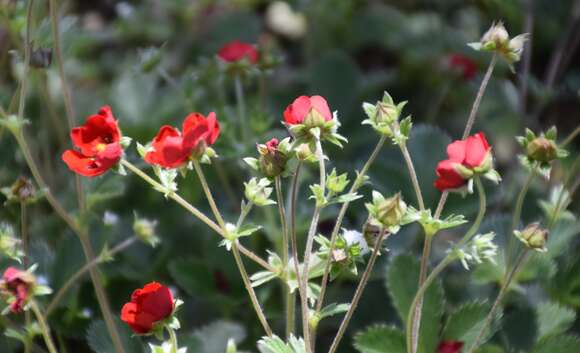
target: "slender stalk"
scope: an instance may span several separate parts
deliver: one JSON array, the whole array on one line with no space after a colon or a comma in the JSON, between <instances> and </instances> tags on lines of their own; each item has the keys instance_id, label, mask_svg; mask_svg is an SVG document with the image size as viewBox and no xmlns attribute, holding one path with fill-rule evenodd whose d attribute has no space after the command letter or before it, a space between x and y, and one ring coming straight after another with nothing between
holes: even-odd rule
<instances>
[{"instance_id":1,"label":"slender stalk","mask_svg":"<svg viewBox=\"0 0 580 353\"><path fill-rule=\"evenodd\" d=\"M439 274L453 261L453 256L448 255L436 266L426 279L423 284L418 290L412 302L407 318L407 331L406 335L407 339L407 351L411 353L412 349L411 347L417 347L412 343L415 339L418 343L418 337L412 339L412 322L415 309L419 301L424 295L426 291Z\"/></svg>"},{"instance_id":2,"label":"slender stalk","mask_svg":"<svg viewBox=\"0 0 580 353\"><path fill-rule=\"evenodd\" d=\"M241 76L238 74L236 74L234 81L236 99L238 111L238 126L240 130L242 141L247 141L248 135L248 130L247 128L248 124L246 120L245 112L246 112L245 102L243 88Z\"/></svg>"},{"instance_id":3,"label":"slender stalk","mask_svg":"<svg viewBox=\"0 0 580 353\"><path fill-rule=\"evenodd\" d=\"M485 75L482 81L473 104L461 139L464 139L468 137L475 121L480 104L489 82L495 66L497 59L497 55L498 54L494 53L491 60ZM441 215L445 204L447 200L449 192L445 190L442 194L437 206L434 214L434 218L438 219Z\"/></svg>"},{"instance_id":4,"label":"slender stalk","mask_svg":"<svg viewBox=\"0 0 580 353\"><path fill-rule=\"evenodd\" d=\"M29 268L29 240L28 225L27 208L26 203L21 201L20 204L20 223L21 229L20 233L22 242L22 248L24 255L22 261L24 268ZM27 338L24 342L24 353L31 353L31 339L28 335ZM31 323L31 316L29 311L25 311L25 323L28 328Z\"/></svg>"},{"instance_id":5,"label":"slender stalk","mask_svg":"<svg viewBox=\"0 0 580 353\"><path fill-rule=\"evenodd\" d=\"M399 146L403 156L408 169L409 173L416 196L418 204L420 210L423 211L425 208L424 202L420 187L417 176L412 159L409 152L405 142L402 142Z\"/></svg>"},{"instance_id":6,"label":"slender stalk","mask_svg":"<svg viewBox=\"0 0 580 353\"><path fill-rule=\"evenodd\" d=\"M72 275L59 290L55 294L47 307L45 314L48 318L49 317L67 292L85 273L104 261L101 257L96 257L91 261L87 263ZM113 256L129 247L137 240L137 236L132 236L114 247L108 251L108 256Z\"/></svg>"},{"instance_id":7,"label":"slender stalk","mask_svg":"<svg viewBox=\"0 0 580 353\"><path fill-rule=\"evenodd\" d=\"M580 126L577 126L564 140L560 145L560 147L564 147L575 139L578 134L580 134Z\"/></svg>"},{"instance_id":8,"label":"slender stalk","mask_svg":"<svg viewBox=\"0 0 580 353\"><path fill-rule=\"evenodd\" d=\"M178 345L177 335L176 334L174 330L170 328L167 329L170 337L171 347L171 353L177 353L179 348Z\"/></svg>"},{"instance_id":9,"label":"slender stalk","mask_svg":"<svg viewBox=\"0 0 580 353\"><path fill-rule=\"evenodd\" d=\"M282 191L281 179L280 176L275 176L275 185L276 195L281 227L282 229L282 261L285 268L288 266L289 254L289 248L288 229L286 219L286 212L284 208L284 199ZM294 296L290 291L286 283L283 284L284 288L286 300L286 337L289 338L294 331L294 323L295 319L294 315L295 311L295 301ZM284 273L289 273L286 269Z\"/></svg>"},{"instance_id":10,"label":"slender stalk","mask_svg":"<svg viewBox=\"0 0 580 353\"><path fill-rule=\"evenodd\" d=\"M420 264L420 270L419 274L418 287L420 287L425 281L427 276L428 270L428 264L430 256L433 235L429 234L425 234L424 244ZM412 324L412 332L413 336L418 337L420 328L422 314L423 298L419 298L414 314ZM413 347L413 351L417 351L418 339L414 341L415 346Z\"/></svg>"},{"instance_id":11,"label":"slender stalk","mask_svg":"<svg viewBox=\"0 0 580 353\"><path fill-rule=\"evenodd\" d=\"M240 215L236 223L236 229L240 229L241 225L242 226L245 219L253 207L254 203L250 201L250 202L245 203L244 207L240 210Z\"/></svg>"},{"instance_id":12,"label":"slender stalk","mask_svg":"<svg viewBox=\"0 0 580 353\"><path fill-rule=\"evenodd\" d=\"M77 235L81 243L86 260L88 262L92 261L94 257L91 244L87 232L78 223L64 208L51 192L39 171L36 163L33 158L28 145L21 130L14 132L14 135L30 170L39 188L45 190L44 196L55 211ZM93 267L90 271L91 278L103 317L117 353L125 353L118 331L114 323L109 304L100 278L96 270Z\"/></svg>"},{"instance_id":13,"label":"slender stalk","mask_svg":"<svg viewBox=\"0 0 580 353\"><path fill-rule=\"evenodd\" d=\"M26 11L26 25L25 34L24 57L24 68L23 77L20 85L20 89L18 109L18 116L23 118L26 99L27 91L28 75L30 63L31 49L30 42L33 11L34 4L34 0L29 0L27 4Z\"/></svg>"},{"instance_id":14,"label":"slender stalk","mask_svg":"<svg viewBox=\"0 0 580 353\"><path fill-rule=\"evenodd\" d=\"M468 137L475 121L476 117L481 101L491 77L497 60L497 55L498 54L494 53L491 60L485 75L483 79L470 112L466 126L463 133L462 140Z\"/></svg>"},{"instance_id":15,"label":"slender stalk","mask_svg":"<svg viewBox=\"0 0 580 353\"><path fill-rule=\"evenodd\" d=\"M322 280L320 294L317 303L316 312L319 313L322 309L328 283L331 266L331 253L336 244L337 237L341 227L342 222L350 204L350 200L342 204L342 206L337 217L336 222L331 235L331 240L329 250L326 261L325 268ZM374 149L353 183L348 193L353 193L357 191L359 187L363 185L368 171L378 155L387 138L383 135L377 143Z\"/></svg>"},{"instance_id":16,"label":"slender stalk","mask_svg":"<svg viewBox=\"0 0 580 353\"><path fill-rule=\"evenodd\" d=\"M371 256L355 292L349 308L342 321L336 336L333 341L328 353L334 353L338 347L338 346L355 311L365 289L375 264L377 258L380 252L381 247L386 235L386 230L382 229L380 234L376 242Z\"/></svg>"},{"instance_id":17,"label":"slender stalk","mask_svg":"<svg viewBox=\"0 0 580 353\"><path fill-rule=\"evenodd\" d=\"M529 252L529 249L526 248L521 254L516 261L512 270L507 277L503 283L490 311L487 316L484 324L479 331L473 343L467 352L468 353L473 353L478 346L486 331L491 324L498 308L503 298L507 292L510 285L517 272L520 270L521 266L524 262L524 260Z\"/></svg>"},{"instance_id":18,"label":"slender stalk","mask_svg":"<svg viewBox=\"0 0 580 353\"><path fill-rule=\"evenodd\" d=\"M419 332L420 324L415 326L414 318L419 302L422 301L424 293L435 278L446 266L454 260L453 254L449 253L431 273L419 287L419 289L410 308L407 320L407 331L406 329L407 347L408 353L416 353L419 341ZM471 227L469 228L460 241L455 244L456 247L461 247L476 233L480 226L485 214L486 208L486 198L484 189L479 176L475 176L474 180L479 196L479 211ZM417 327L417 331L413 331L415 327Z\"/></svg>"},{"instance_id":19,"label":"slender stalk","mask_svg":"<svg viewBox=\"0 0 580 353\"><path fill-rule=\"evenodd\" d=\"M525 12L525 16L523 33L527 33L531 36L524 44L524 50L522 56L522 66L520 74L520 86L519 95L520 111L524 120L528 120L526 115L528 90L530 69L531 67L531 58L533 38L534 20L534 0L524 0Z\"/></svg>"},{"instance_id":20,"label":"slender stalk","mask_svg":"<svg viewBox=\"0 0 580 353\"><path fill-rule=\"evenodd\" d=\"M247 291L250 297L252 304L260 322L264 330L269 337L273 335L272 331L268 323L264 313L260 305L244 265L239 252L238 246L238 242L236 240L232 245L232 252Z\"/></svg>"},{"instance_id":21,"label":"slender stalk","mask_svg":"<svg viewBox=\"0 0 580 353\"><path fill-rule=\"evenodd\" d=\"M260 305L240 255L238 247L238 241L236 240L232 242L232 251L239 271L251 300L256 313L267 335L272 337L272 332ZM227 235L226 224L215 202L212 194L201 167L197 161L194 161L193 164L202 185L204 192L216 219L218 220L222 229L223 233ZM241 226L243 220L251 208L253 203L249 203L245 210L243 210L238 221L238 226Z\"/></svg>"},{"instance_id":22,"label":"slender stalk","mask_svg":"<svg viewBox=\"0 0 580 353\"><path fill-rule=\"evenodd\" d=\"M520 221L523 204L525 197L534 178L537 173L538 169L538 163L532 169L522 187L518 195L514 209L512 217L511 228L512 231L516 229ZM513 237L510 236L508 239L507 250L506 248L505 257L506 269L510 268L510 262L514 248L514 242Z\"/></svg>"},{"instance_id":23,"label":"slender stalk","mask_svg":"<svg viewBox=\"0 0 580 353\"><path fill-rule=\"evenodd\" d=\"M303 260L303 272L302 281L298 284L302 287L302 291L305 295L301 298L301 302L303 326L304 338L308 352L312 352L312 344L313 338L311 340L309 320L310 312L307 295L309 278L309 270L310 260L314 239L318 225L320 214L322 208L317 205L315 208L307 236ZM324 191L326 188L326 173L324 155L320 139L317 137L316 144L316 153L319 163L319 170L320 188Z\"/></svg>"},{"instance_id":24,"label":"slender stalk","mask_svg":"<svg viewBox=\"0 0 580 353\"><path fill-rule=\"evenodd\" d=\"M39 324L45 343L49 352L52 353L58 353L58 350L57 350L51 335L50 330L44 317L40 309L35 301L31 299L30 305L31 309L35 315Z\"/></svg>"}]
</instances>

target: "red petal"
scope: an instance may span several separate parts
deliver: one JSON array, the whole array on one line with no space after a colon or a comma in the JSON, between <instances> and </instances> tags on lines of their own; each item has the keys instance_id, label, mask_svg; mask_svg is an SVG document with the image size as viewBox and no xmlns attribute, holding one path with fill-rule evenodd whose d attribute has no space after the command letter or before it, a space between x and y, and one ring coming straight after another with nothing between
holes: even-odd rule
<instances>
[{"instance_id":1,"label":"red petal","mask_svg":"<svg viewBox=\"0 0 580 353\"><path fill-rule=\"evenodd\" d=\"M313 109L314 109L324 117L325 121L328 121L332 120L332 114L325 98L321 96L318 95L310 97L310 102Z\"/></svg>"},{"instance_id":2,"label":"red petal","mask_svg":"<svg viewBox=\"0 0 580 353\"><path fill-rule=\"evenodd\" d=\"M78 174L88 177L93 177L101 175L105 173L111 166L104 166L100 165L96 162L94 158L88 157L77 151L73 150L68 150L63 153L62 158L69 168L69 169Z\"/></svg>"},{"instance_id":3,"label":"red petal","mask_svg":"<svg viewBox=\"0 0 580 353\"><path fill-rule=\"evenodd\" d=\"M460 163L463 163L464 159L465 159L466 141L462 140L457 140L449 144L447 148L447 152L449 160Z\"/></svg>"},{"instance_id":4,"label":"red petal","mask_svg":"<svg viewBox=\"0 0 580 353\"><path fill-rule=\"evenodd\" d=\"M466 140L466 150L464 164L469 167L472 168L479 166L483 162L486 157L487 153L489 149L489 145L482 132L472 136L469 136Z\"/></svg>"},{"instance_id":5,"label":"red petal","mask_svg":"<svg viewBox=\"0 0 580 353\"><path fill-rule=\"evenodd\" d=\"M293 125L302 123L309 112L311 108L311 102L309 97L305 96L300 96L294 100L292 104L287 107L284 113L284 117L286 124Z\"/></svg>"},{"instance_id":6,"label":"red petal","mask_svg":"<svg viewBox=\"0 0 580 353\"><path fill-rule=\"evenodd\" d=\"M258 57L258 53L254 46L248 43L237 41L233 41L224 45L218 52L218 56L223 60L227 62L235 62L247 58L249 62L253 64L257 62Z\"/></svg>"},{"instance_id":7,"label":"red petal","mask_svg":"<svg viewBox=\"0 0 580 353\"><path fill-rule=\"evenodd\" d=\"M98 114L89 117L83 126L78 127L71 129L71 138L75 146L80 148L82 153L87 156L93 156L95 153L95 147L99 144L108 144L120 141L121 134L116 121L109 106L105 106L100 109Z\"/></svg>"},{"instance_id":8,"label":"red petal","mask_svg":"<svg viewBox=\"0 0 580 353\"><path fill-rule=\"evenodd\" d=\"M466 184L466 180L462 178L460 174L457 173L454 167L454 165L458 163L448 160L444 160L439 162L436 168L436 173L439 178L435 181L434 186L441 191L452 189L456 189L461 187Z\"/></svg>"}]
</instances>

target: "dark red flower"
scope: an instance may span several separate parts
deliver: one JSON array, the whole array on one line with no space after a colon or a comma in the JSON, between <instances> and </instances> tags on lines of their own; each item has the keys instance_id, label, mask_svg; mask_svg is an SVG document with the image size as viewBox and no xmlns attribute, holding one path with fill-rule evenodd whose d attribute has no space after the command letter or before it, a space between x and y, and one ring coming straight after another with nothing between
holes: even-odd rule
<instances>
[{"instance_id":1,"label":"dark red flower","mask_svg":"<svg viewBox=\"0 0 580 353\"><path fill-rule=\"evenodd\" d=\"M125 304L122 309L121 320L127 323L136 334L147 334L151 332L154 324L167 318L172 314L175 307L174 300L170 290L166 287L156 282L152 282L145 285L142 289L138 289L133 292L131 296L131 301Z\"/></svg>"},{"instance_id":2,"label":"dark red flower","mask_svg":"<svg viewBox=\"0 0 580 353\"><path fill-rule=\"evenodd\" d=\"M441 341L438 346L437 351L437 353L460 353L464 345L464 343L460 341L455 341L450 340L446 341Z\"/></svg>"},{"instance_id":3,"label":"dark red flower","mask_svg":"<svg viewBox=\"0 0 580 353\"><path fill-rule=\"evenodd\" d=\"M145 155L145 161L148 163L161 166L167 168L176 168L181 167L188 162L194 150L198 154L202 154L206 147L213 144L219 135L220 131L215 115L212 111L206 118L201 113L193 113L187 116L183 123L183 134L177 129L168 125L162 126L152 143L153 151L149 152Z\"/></svg>"},{"instance_id":4,"label":"dark red flower","mask_svg":"<svg viewBox=\"0 0 580 353\"><path fill-rule=\"evenodd\" d=\"M254 45L247 43L235 40L227 43L218 51L218 56L223 60L227 62L236 62L247 58L250 63L255 64L258 60L258 53Z\"/></svg>"},{"instance_id":5,"label":"dark red flower","mask_svg":"<svg viewBox=\"0 0 580 353\"><path fill-rule=\"evenodd\" d=\"M33 276L29 272L23 271L13 267L7 267L0 282L0 290L10 297L10 310L14 313L21 313L31 293L35 281Z\"/></svg>"},{"instance_id":6,"label":"dark red flower","mask_svg":"<svg viewBox=\"0 0 580 353\"><path fill-rule=\"evenodd\" d=\"M275 153L278 147L279 141L277 140L279 139L273 138L271 139L265 143L266 149L271 153Z\"/></svg>"},{"instance_id":7,"label":"dark red flower","mask_svg":"<svg viewBox=\"0 0 580 353\"><path fill-rule=\"evenodd\" d=\"M292 104L289 105L284 112L284 120L286 124L291 125L302 124L309 115L310 113L314 111L326 121L332 120L332 114L327 102L323 97L317 95L312 97L305 96L301 96L295 99Z\"/></svg>"},{"instance_id":8,"label":"dark red flower","mask_svg":"<svg viewBox=\"0 0 580 353\"><path fill-rule=\"evenodd\" d=\"M98 113L89 117L83 126L73 128L70 134L73 144L78 150L70 149L65 151L61 157L71 170L78 174L89 177L94 177L104 173L117 164L122 155L122 148L120 144L121 134L116 121L109 106L105 106L100 109Z\"/></svg>"},{"instance_id":9,"label":"dark red flower","mask_svg":"<svg viewBox=\"0 0 580 353\"><path fill-rule=\"evenodd\" d=\"M477 73L478 68L476 63L470 58L462 54L455 53L448 56L448 64L450 68L457 71L461 75L464 80L470 80L474 78Z\"/></svg>"},{"instance_id":10,"label":"dark red flower","mask_svg":"<svg viewBox=\"0 0 580 353\"><path fill-rule=\"evenodd\" d=\"M491 167L491 149L483 133L480 132L476 134L468 137L464 140L458 140L448 145L447 149L448 159L439 162L436 168L436 173L438 177L434 185L441 191L460 188L465 185L474 172L478 173L488 171Z\"/></svg>"}]
</instances>

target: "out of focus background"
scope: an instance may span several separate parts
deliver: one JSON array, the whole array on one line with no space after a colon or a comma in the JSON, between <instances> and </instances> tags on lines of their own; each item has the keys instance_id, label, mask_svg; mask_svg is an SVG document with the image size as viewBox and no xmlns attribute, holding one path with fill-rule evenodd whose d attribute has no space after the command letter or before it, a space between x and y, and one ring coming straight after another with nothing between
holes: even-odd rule
<instances>
[{"instance_id":1,"label":"out of focus background","mask_svg":"<svg viewBox=\"0 0 580 353\"><path fill-rule=\"evenodd\" d=\"M390 1L332 0L263 1L259 0L134 0L58 0L63 61L77 123L106 104L111 106L124 134L145 145L163 124L179 125L188 112L216 112L223 131L215 147L220 160L206 168L212 189L227 220L237 218L244 182L254 174L240 158L256 155L255 143L288 135L281 122L283 109L299 94L324 95L342 123L339 132L350 140L344 148L327 147L332 166L343 172L360 168L378 139L371 127L359 125L365 117L360 104L380 100L385 89L398 101L409 100L404 112L413 116L414 126L409 146L428 207L434 208L441 193L433 187L435 164L445 157L445 145L460 137L476 93L491 56L471 49L465 43L478 41L494 21L503 21L511 36L529 31L531 38L514 72L500 59L484 97L474 131L484 131L493 147L497 166L504 179L498 188L488 185L489 215L484 228L497 230L501 241L506 234L515 197L528 173L518 162L519 147L514 137L523 134L525 126L537 132L556 124L560 141L580 125L580 0L394 0ZM134 215L158 221L156 230L161 242L155 249L138 242L116 256L100 268L115 315L134 289L154 279L168 285L186 302L180 314L182 341L190 353L224 353L227 338L234 338L241 350L253 351L261 332L230 254L218 245L218 237L174 203L166 200L136 177L111 174L84 182L91 213L91 239L97 252L107 244L111 247L132 236ZM526 276L519 279L518 290L509 296L501 332L494 339L493 352L532 352L542 331L537 319L539 303L554 303L567 313L564 332L579 332L580 285L579 222L566 219L552 234L558 250L533 262ZM37 0L33 9L32 44L33 52L25 117L31 121L25 133L51 189L70 211L75 209L74 177L59 157L70 145L63 98L53 47L47 1ZM43 200L29 207L32 261L39 263L38 275L56 290L84 264L80 243ZM73 286L49 320L62 352L107 352L109 345L90 281L86 275ZM387 289L388 267L397 254L418 255L422 241L419 228L411 225L386 242L390 251L381 257L339 352L354 352L354 335L373 324L402 325ZM0 103L5 110L12 109L23 70L24 36L26 20L26 1L0 0ZM467 300L493 298L502 272L496 267L475 268L475 275L457 266L446 272L442 285L446 299L440 305L451 310ZM217 50L234 39L255 44L260 54L259 63L242 77L249 137L241 140L235 127L237 109L233 76L216 57ZM371 187L388 194L401 190L404 198L413 204L415 199L399 150L387 145L370 171L371 185L361 190L368 197ZM567 181L569 190L578 185L578 172L570 169L580 144L569 144L572 157L554 165L550 181L536 179L525 202L523 220L532 222L544 217L538 199L548 199L551 189ZM31 177L12 136L5 131L0 136L0 186L10 186L20 176ZM251 217L265 228L244 242L262 256L281 245L275 208L255 210ZM273 282L256 289L276 331L283 332L284 315L280 284ZM303 174L298 221L298 235L304 238L312 206L307 186L317 177L315 168ZM209 214L197 178L193 174L180 181L180 194ZM452 195L444 214L456 212L472 220L477 208L476 197ZM328 301L345 302L352 296L356 280L345 275L332 284ZM0 210L0 221L18 234L20 205L7 202ZM362 200L351 206L344 226L359 230L367 217ZM327 347L341 321L339 315L321 322L319 347ZM432 261L442 258L456 232L438 234ZM321 234L329 235L338 209L330 208L322 215ZM16 339L0 336L0 353L14 353L22 350ZM129 353L146 351L122 326ZM0 318L0 327L19 322L17 317ZM128 150L128 158L137 162L137 154L133 147ZM578 201L568 207L577 214ZM259 270L248 262L250 273Z\"/></svg>"}]
</instances>

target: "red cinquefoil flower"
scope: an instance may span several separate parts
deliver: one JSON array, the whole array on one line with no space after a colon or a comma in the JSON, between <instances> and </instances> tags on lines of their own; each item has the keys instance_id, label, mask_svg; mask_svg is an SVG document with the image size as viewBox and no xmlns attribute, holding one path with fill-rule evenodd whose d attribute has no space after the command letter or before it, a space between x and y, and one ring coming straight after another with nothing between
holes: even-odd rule
<instances>
[{"instance_id":1,"label":"red cinquefoil flower","mask_svg":"<svg viewBox=\"0 0 580 353\"><path fill-rule=\"evenodd\" d=\"M448 64L451 69L456 70L460 74L462 78L466 80L470 80L474 78L477 73L477 64L470 58L462 54L455 53L448 56Z\"/></svg>"},{"instance_id":2,"label":"red cinquefoil flower","mask_svg":"<svg viewBox=\"0 0 580 353\"><path fill-rule=\"evenodd\" d=\"M448 159L439 162L436 168L436 173L438 177L434 185L441 191L462 188L475 173L484 173L490 170L492 166L491 148L488 143L483 133L480 132L468 137L464 140L458 140L448 145L447 149Z\"/></svg>"},{"instance_id":3,"label":"red cinquefoil flower","mask_svg":"<svg viewBox=\"0 0 580 353\"><path fill-rule=\"evenodd\" d=\"M99 110L98 114L90 116L83 126L73 128L70 134L73 144L78 150L71 149L64 152L62 156L63 160L71 170L78 174L89 177L93 177L101 175L117 164L121 157L123 152L120 142L121 138L121 134L116 121L109 106L104 106Z\"/></svg>"},{"instance_id":4,"label":"red cinquefoil flower","mask_svg":"<svg viewBox=\"0 0 580 353\"><path fill-rule=\"evenodd\" d=\"M35 280L31 273L12 267L7 267L0 282L0 289L5 295L9 296L10 310L14 313L21 313L27 301L32 293Z\"/></svg>"},{"instance_id":5,"label":"red cinquefoil flower","mask_svg":"<svg viewBox=\"0 0 580 353\"><path fill-rule=\"evenodd\" d=\"M295 99L284 111L284 120L287 125L293 125L302 124L310 120L314 123L317 117L322 117L324 122L332 120L332 114L327 102L323 97L317 95L312 97L305 96L301 96ZM306 118L311 117L311 120Z\"/></svg>"},{"instance_id":6,"label":"red cinquefoil flower","mask_svg":"<svg viewBox=\"0 0 580 353\"><path fill-rule=\"evenodd\" d=\"M145 156L145 161L150 164L158 165L167 168L176 168L184 166L189 160L192 154L199 156L204 152L207 146L214 144L220 132L219 125L213 111L206 117L199 113L193 113L187 116L183 123L182 129L183 133L171 126L166 125L161 128L151 144L153 151L148 152Z\"/></svg>"},{"instance_id":7,"label":"red cinquefoil flower","mask_svg":"<svg viewBox=\"0 0 580 353\"><path fill-rule=\"evenodd\" d=\"M457 341L449 340L447 341L441 341L438 346L437 351L437 353L460 353L462 348L463 348L464 344L462 341Z\"/></svg>"},{"instance_id":8,"label":"red cinquefoil flower","mask_svg":"<svg viewBox=\"0 0 580 353\"><path fill-rule=\"evenodd\" d=\"M126 322L136 334L147 334L151 332L155 323L166 319L171 316L175 308L175 303L173 297L169 288L162 285L156 282L152 282L145 285L142 289L138 289L133 292L131 297L131 301L125 304L122 309L121 317L122 321Z\"/></svg>"},{"instance_id":9,"label":"red cinquefoil flower","mask_svg":"<svg viewBox=\"0 0 580 353\"><path fill-rule=\"evenodd\" d=\"M236 40L237 41L232 41L224 45L218 52L218 57L227 62L237 62L247 58L251 64L255 64L258 60L258 53L254 45Z\"/></svg>"}]
</instances>

